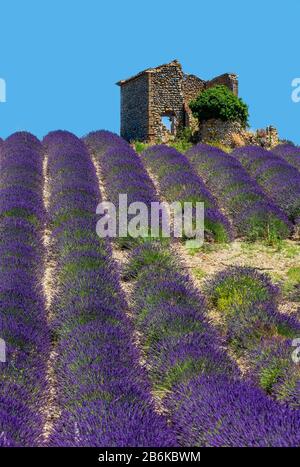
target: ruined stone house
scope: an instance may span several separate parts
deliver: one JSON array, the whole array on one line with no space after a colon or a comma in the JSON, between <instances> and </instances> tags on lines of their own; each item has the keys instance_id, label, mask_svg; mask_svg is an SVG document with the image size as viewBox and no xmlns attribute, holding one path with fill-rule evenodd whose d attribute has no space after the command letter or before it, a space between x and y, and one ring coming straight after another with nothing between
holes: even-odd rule
<instances>
[{"instance_id":1,"label":"ruined stone house","mask_svg":"<svg viewBox=\"0 0 300 467\"><path fill-rule=\"evenodd\" d=\"M117 83L121 88L121 136L128 141L138 140L151 142L166 141L171 135L176 136L177 131L186 127L197 128L197 123L193 116L188 104L203 90L218 84L224 84L237 95L238 91L238 81L236 75L227 73L207 81L201 79L196 76L184 74L180 63L175 60L167 64L145 70L127 79L122 80Z\"/></svg>"}]
</instances>

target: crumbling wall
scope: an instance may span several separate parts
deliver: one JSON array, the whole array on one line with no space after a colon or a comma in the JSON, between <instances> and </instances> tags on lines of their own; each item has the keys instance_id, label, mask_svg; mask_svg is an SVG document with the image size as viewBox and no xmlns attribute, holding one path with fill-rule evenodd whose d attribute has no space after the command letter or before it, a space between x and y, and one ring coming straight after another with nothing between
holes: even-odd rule
<instances>
[{"instance_id":1,"label":"crumbling wall","mask_svg":"<svg viewBox=\"0 0 300 467\"><path fill-rule=\"evenodd\" d=\"M226 73L214 78L211 80L206 82L206 88L210 88L215 86L218 85L224 85L228 87L235 95L238 95L238 80L237 75L233 74Z\"/></svg>"},{"instance_id":2,"label":"crumbling wall","mask_svg":"<svg viewBox=\"0 0 300 467\"><path fill-rule=\"evenodd\" d=\"M162 117L167 116L171 117L173 120L173 133L175 135L179 128L183 127L185 122L184 117L183 94L182 86L183 76L181 65L175 61L160 67L149 72L149 141L165 140L168 133L162 122Z\"/></svg>"},{"instance_id":3,"label":"crumbling wall","mask_svg":"<svg viewBox=\"0 0 300 467\"><path fill-rule=\"evenodd\" d=\"M230 147L234 145L234 135L240 135L242 141L245 134L244 130L239 122L225 121L220 120L216 119L210 119L201 123L199 129L199 137L201 142L206 143L212 143L217 142Z\"/></svg>"},{"instance_id":4,"label":"crumbling wall","mask_svg":"<svg viewBox=\"0 0 300 467\"><path fill-rule=\"evenodd\" d=\"M183 95L184 99L185 121L185 126L190 128L193 132L198 130L198 121L193 115L191 110L189 106L190 102L196 98L205 88L206 82L194 75L184 75L183 80Z\"/></svg>"},{"instance_id":5,"label":"crumbling wall","mask_svg":"<svg viewBox=\"0 0 300 467\"><path fill-rule=\"evenodd\" d=\"M271 149L280 143L277 130L274 126L269 126L264 129L260 129L253 132L243 128L239 122L225 121L214 119L210 119L201 123L199 129L199 141L206 143L218 143L233 148L248 145L256 145L261 146L267 149Z\"/></svg>"},{"instance_id":6,"label":"crumbling wall","mask_svg":"<svg viewBox=\"0 0 300 467\"><path fill-rule=\"evenodd\" d=\"M149 111L148 102L148 96L149 88L148 75L140 75L134 79L130 80L122 86L121 99L121 137L128 141L135 140L143 141L148 139L148 132L149 120L148 115Z\"/></svg>"},{"instance_id":7,"label":"crumbling wall","mask_svg":"<svg viewBox=\"0 0 300 467\"><path fill-rule=\"evenodd\" d=\"M233 74L224 74L209 81L205 81L193 75L185 75L179 62L175 60L167 64L145 70L130 78L117 83L121 88L121 136L129 141L134 140L153 142L161 141L166 142L170 139L175 137L182 128L189 127L194 132L198 132L198 122L193 116L189 106L190 102L198 96L204 89L220 84L224 85L238 95L238 85L237 76ZM170 132L162 122L162 117L169 117L173 123Z\"/></svg>"}]
</instances>

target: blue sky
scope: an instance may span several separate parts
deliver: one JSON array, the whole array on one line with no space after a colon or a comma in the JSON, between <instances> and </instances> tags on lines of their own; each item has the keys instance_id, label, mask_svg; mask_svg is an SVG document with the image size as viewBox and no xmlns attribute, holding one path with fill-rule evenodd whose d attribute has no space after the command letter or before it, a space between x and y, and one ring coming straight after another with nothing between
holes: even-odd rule
<instances>
[{"instance_id":1,"label":"blue sky","mask_svg":"<svg viewBox=\"0 0 300 467\"><path fill-rule=\"evenodd\" d=\"M270 124L277 126L281 136L300 143L300 103L293 103L291 81L300 76L299 37L300 2L296 0L277 1L271 0L244 2L233 0L211 2L195 0L115 0L110 2L101 0L43 0L12 0L0 3L0 78L5 79L7 86L7 103L0 103L0 136L4 137L16 130L28 130L40 137L54 129L67 129L81 136L89 131L102 128L119 132L119 89L114 83L120 79L125 78L147 67L160 65L176 58L182 63L185 72L192 73L207 79L226 71L239 74L240 96L249 104L252 128L260 128Z\"/></svg>"}]
</instances>

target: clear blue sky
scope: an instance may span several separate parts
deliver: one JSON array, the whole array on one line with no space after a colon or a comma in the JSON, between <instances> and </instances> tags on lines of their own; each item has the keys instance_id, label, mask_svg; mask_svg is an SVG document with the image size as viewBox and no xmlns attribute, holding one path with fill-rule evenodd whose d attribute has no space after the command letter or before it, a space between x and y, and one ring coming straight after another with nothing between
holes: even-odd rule
<instances>
[{"instance_id":1,"label":"clear blue sky","mask_svg":"<svg viewBox=\"0 0 300 467\"><path fill-rule=\"evenodd\" d=\"M291 101L291 80L300 76L299 41L300 1L295 0L277 1L271 0L244 2L233 0L216 0L212 2L195 0L117 0L109 1L97 0L43 0L11 0L0 3L0 77L7 82L7 103L0 103L0 136L5 137L13 131L24 129L41 136L54 129L67 129L81 135L95 129L105 128L114 131L119 131L119 88L114 84L118 80L127 77L147 67L159 65L177 58L182 64L185 71L207 79L227 71L238 73L240 82L240 96L250 105L251 127L258 128L271 124L278 127L281 137L288 138L300 144L300 101L297 105Z\"/></svg>"}]
</instances>

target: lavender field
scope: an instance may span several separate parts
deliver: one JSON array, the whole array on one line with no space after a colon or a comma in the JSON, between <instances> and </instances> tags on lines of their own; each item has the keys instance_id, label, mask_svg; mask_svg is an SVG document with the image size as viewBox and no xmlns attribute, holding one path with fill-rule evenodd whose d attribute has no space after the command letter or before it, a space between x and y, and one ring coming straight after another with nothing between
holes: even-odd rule
<instances>
[{"instance_id":1,"label":"lavender field","mask_svg":"<svg viewBox=\"0 0 300 467\"><path fill-rule=\"evenodd\" d=\"M52 131L41 141L29 133L16 133L0 143L0 337L5 343L6 359L0 362L0 447L54 446L121 447L224 447L300 446L300 350L300 269L300 150L290 145L277 146L271 153L257 146L242 147L228 154L213 146L198 144L184 154L169 146L159 145L149 147L139 154L116 134L100 130L80 138L66 131ZM204 243L200 248L186 249L184 239L154 238L150 231L142 239L129 236L101 239L95 229L100 216L95 212L101 200L118 206L120 194L127 194L128 203L143 202L148 208L154 202L204 202Z\"/></svg>"}]
</instances>

